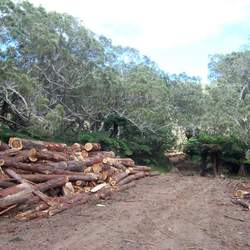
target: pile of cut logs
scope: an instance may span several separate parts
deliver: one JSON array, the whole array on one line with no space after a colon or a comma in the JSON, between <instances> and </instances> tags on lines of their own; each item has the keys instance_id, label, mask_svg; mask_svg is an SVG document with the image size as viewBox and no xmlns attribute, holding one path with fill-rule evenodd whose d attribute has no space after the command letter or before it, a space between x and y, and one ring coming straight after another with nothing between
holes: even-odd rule
<instances>
[{"instance_id":1,"label":"pile of cut logs","mask_svg":"<svg viewBox=\"0 0 250 250\"><path fill-rule=\"evenodd\" d=\"M235 205L236 204L240 205L249 210L250 210L250 185L249 181L248 183L241 182L241 183L236 184L234 189L232 201Z\"/></svg>"},{"instance_id":2,"label":"pile of cut logs","mask_svg":"<svg viewBox=\"0 0 250 250\"><path fill-rule=\"evenodd\" d=\"M76 143L70 146L65 144L16 138L10 138L8 145L0 141L0 215L6 214L13 215L20 220L25 220L54 215L77 204L83 204L91 200L103 199L111 195L113 192L125 190L135 185L134 181L147 176L154 176L159 174L155 172L151 172L149 167L145 166L136 166L134 161L129 158L122 158L116 157L114 152L110 151L101 151L101 145L97 143L87 143L83 145Z\"/></svg>"}]
</instances>

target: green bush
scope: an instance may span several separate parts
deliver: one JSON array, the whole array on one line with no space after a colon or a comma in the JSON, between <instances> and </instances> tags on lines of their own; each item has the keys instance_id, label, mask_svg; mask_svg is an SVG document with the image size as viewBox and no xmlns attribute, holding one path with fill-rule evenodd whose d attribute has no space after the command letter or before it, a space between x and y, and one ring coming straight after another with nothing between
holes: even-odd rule
<instances>
[{"instance_id":1,"label":"green bush","mask_svg":"<svg viewBox=\"0 0 250 250\"><path fill-rule=\"evenodd\" d=\"M210 154L215 147L219 154L219 157L223 164L223 165L227 167L230 172L238 172L234 168L238 169L242 163L246 163L246 157L245 159L246 153L248 148L246 144L245 144L234 136L227 136L212 134L213 135L206 133L202 133L195 137L190 138L184 146L184 150L190 157L197 156L201 157L204 153L205 149L207 149L205 153Z\"/></svg>"}]
</instances>

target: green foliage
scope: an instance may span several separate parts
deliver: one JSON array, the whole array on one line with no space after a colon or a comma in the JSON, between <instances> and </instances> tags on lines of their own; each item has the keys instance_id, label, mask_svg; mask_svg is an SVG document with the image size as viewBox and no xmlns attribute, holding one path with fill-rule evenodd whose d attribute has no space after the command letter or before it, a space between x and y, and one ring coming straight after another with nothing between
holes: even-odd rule
<instances>
[{"instance_id":1,"label":"green foliage","mask_svg":"<svg viewBox=\"0 0 250 250\"><path fill-rule=\"evenodd\" d=\"M205 152L208 156L216 147L216 151L218 151L220 160L230 168L233 165L237 165L239 169L241 164L245 162L246 160L245 156L247 151L247 145L235 137L231 136L216 135L216 134L201 133L200 135L195 137L191 138L185 143L184 150L188 155L193 156L198 156L202 157Z\"/></svg>"}]
</instances>

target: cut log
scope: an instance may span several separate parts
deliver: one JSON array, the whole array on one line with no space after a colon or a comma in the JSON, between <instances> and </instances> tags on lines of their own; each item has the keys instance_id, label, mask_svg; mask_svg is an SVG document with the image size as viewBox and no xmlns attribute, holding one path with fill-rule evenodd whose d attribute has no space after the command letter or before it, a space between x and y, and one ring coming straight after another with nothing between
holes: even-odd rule
<instances>
[{"instance_id":1,"label":"cut log","mask_svg":"<svg viewBox=\"0 0 250 250\"><path fill-rule=\"evenodd\" d=\"M39 141L34 140L24 139L13 137L9 139L9 146L10 148L14 148L19 150L26 149L33 149L31 148L39 149L43 149L45 148L51 151L65 152L67 149L67 144L49 142Z\"/></svg>"},{"instance_id":2,"label":"cut log","mask_svg":"<svg viewBox=\"0 0 250 250\"><path fill-rule=\"evenodd\" d=\"M29 160L33 162L40 160L53 161L58 162L62 161L66 161L67 159L65 155L61 153L57 152L52 152L45 149L41 150L38 150L34 148L29 151Z\"/></svg>"},{"instance_id":3,"label":"cut log","mask_svg":"<svg viewBox=\"0 0 250 250\"><path fill-rule=\"evenodd\" d=\"M148 172L147 171L146 176L152 177L161 175L162 174L156 171L153 172Z\"/></svg>"},{"instance_id":4,"label":"cut log","mask_svg":"<svg viewBox=\"0 0 250 250\"><path fill-rule=\"evenodd\" d=\"M100 164L94 164L92 167L93 173L100 173L102 170L102 165Z\"/></svg>"},{"instance_id":5,"label":"cut log","mask_svg":"<svg viewBox=\"0 0 250 250\"><path fill-rule=\"evenodd\" d=\"M42 192L44 192L50 189L56 188L57 187L61 187L65 185L68 181L68 177L64 176L61 176L54 178L50 180L49 180L46 182L36 185L36 189L37 189Z\"/></svg>"},{"instance_id":6,"label":"cut log","mask_svg":"<svg viewBox=\"0 0 250 250\"><path fill-rule=\"evenodd\" d=\"M234 192L234 196L238 198L245 198L243 197L247 194L250 194L248 191L242 190L238 190Z\"/></svg>"},{"instance_id":7,"label":"cut log","mask_svg":"<svg viewBox=\"0 0 250 250\"><path fill-rule=\"evenodd\" d=\"M122 165L126 167L133 167L135 166L135 162L132 159L128 158L114 158L106 157L103 159L103 163L106 164L120 166Z\"/></svg>"},{"instance_id":8,"label":"cut log","mask_svg":"<svg viewBox=\"0 0 250 250\"><path fill-rule=\"evenodd\" d=\"M134 167L135 165L135 163L132 159L128 158L115 158L115 161L122 164L127 167Z\"/></svg>"},{"instance_id":9,"label":"cut log","mask_svg":"<svg viewBox=\"0 0 250 250\"><path fill-rule=\"evenodd\" d=\"M135 166L133 169L136 171L147 171L147 172L151 170L151 168L146 166Z\"/></svg>"},{"instance_id":10,"label":"cut log","mask_svg":"<svg viewBox=\"0 0 250 250\"><path fill-rule=\"evenodd\" d=\"M111 158L115 158L115 153L112 151L91 151L93 152L89 152L88 155L89 157L98 156L102 156L103 158L107 157Z\"/></svg>"},{"instance_id":11,"label":"cut log","mask_svg":"<svg viewBox=\"0 0 250 250\"><path fill-rule=\"evenodd\" d=\"M83 158L87 158L89 155L89 154L84 148L81 152L81 154Z\"/></svg>"},{"instance_id":12,"label":"cut log","mask_svg":"<svg viewBox=\"0 0 250 250\"><path fill-rule=\"evenodd\" d=\"M72 151L76 152L80 152L82 149L82 145L78 143L75 143L72 145L71 146Z\"/></svg>"},{"instance_id":13,"label":"cut log","mask_svg":"<svg viewBox=\"0 0 250 250\"><path fill-rule=\"evenodd\" d=\"M4 151L0 151L0 158L5 157L14 157L20 155L20 151L16 149L8 149Z\"/></svg>"},{"instance_id":14,"label":"cut log","mask_svg":"<svg viewBox=\"0 0 250 250\"><path fill-rule=\"evenodd\" d=\"M75 183L76 186L83 187L87 185L87 182L85 181L79 180L78 179Z\"/></svg>"},{"instance_id":15,"label":"cut log","mask_svg":"<svg viewBox=\"0 0 250 250\"><path fill-rule=\"evenodd\" d=\"M124 191L130 188L135 186L135 182L129 182L131 183L124 184L117 187L117 191L122 192L120 191Z\"/></svg>"},{"instance_id":16,"label":"cut log","mask_svg":"<svg viewBox=\"0 0 250 250\"><path fill-rule=\"evenodd\" d=\"M143 178L146 176L145 172L138 172L138 173L128 176L119 182L119 184L120 186L126 184L130 182L138 179Z\"/></svg>"},{"instance_id":17,"label":"cut log","mask_svg":"<svg viewBox=\"0 0 250 250\"><path fill-rule=\"evenodd\" d=\"M1 140L0 143L0 151L5 151L9 149L9 146L3 142Z\"/></svg>"},{"instance_id":18,"label":"cut log","mask_svg":"<svg viewBox=\"0 0 250 250\"><path fill-rule=\"evenodd\" d=\"M87 143L84 145L84 149L88 152L93 151L100 151L101 149L101 145L98 143Z\"/></svg>"},{"instance_id":19,"label":"cut log","mask_svg":"<svg viewBox=\"0 0 250 250\"><path fill-rule=\"evenodd\" d=\"M112 166L118 169L120 169L124 171L126 171L127 168L121 163L117 162L113 162Z\"/></svg>"},{"instance_id":20,"label":"cut log","mask_svg":"<svg viewBox=\"0 0 250 250\"><path fill-rule=\"evenodd\" d=\"M77 175L74 173L71 174L73 175L66 175L68 174L63 175L49 174L21 174L21 177L29 181L37 183L55 179L58 178L67 178L69 182L70 181L79 181L77 180L86 181L96 181L100 179L101 179L101 175L95 174L82 175L82 174Z\"/></svg>"},{"instance_id":21,"label":"cut log","mask_svg":"<svg viewBox=\"0 0 250 250\"><path fill-rule=\"evenodd\" d=\"M250 203L241 199L236 199L232 200L234 202L232 203L238 204L248 209L249 211L250 209Z\"/></svg>"},{"instance_id":22,"label":"cut log","mask_svg":"<svg viewBox=\"0 0 250 250\"><path fill-rule=\"evenodd\" d=\"M86 185L83 189L85 193L89 193L91 191L91 187L87 186Z\"/></svg>"},{"instance_id":23,"label":"cut log","mask_svg":"<svg viewBox=\"0 0 250 250\"><path fill-rule=\"evenodd\" d=\"M32 190L30 187L21 191L7 196L0 199L0 208L5 208L15 204L19 204L24 202L32 196Z\"/></svg>"},{"instance_id":24,"label":"cut log","mask_svg":"<svg viewBox=\"0 0 250 250\"><path fill-rule=\"evenodd\" d=\"M32 172L33 173L50 174L54 174L71 175L76 173L70 171L58 168L53 167L49 165L39 164L30 164L26 163L16 162L15 159L9 159L6 161L2 161L4 162L2 166L8 167L11 168L20 169Z\"/></svg>"},{"instance_id":25,"label":"cut log","mask_svg":"<svg viewBox=\"0 0 250 250\"><path fill-rule=\"evenodd\" d=\"M33 187L32 185L27 182L27 180L23 179L20 175L16 174L12 169L7 169L5 170L8 175L16 180L21 183L27 183L30 187L32 191L33 194L37 196L42 200L48 204L48 205L50 204L50 200L49 197Z\"/></svg>"},{"instance_id":26,"label":"cut log","mask_svg":"<svg viewBox=\"0 0 250 250\"><path fill-rule=\"evenodd\" d=\"M15 218L18 220L23 221L27 220L31 220L39 217L43 217L45 216L41 216L41 211L42 211L48 208L48 205L44 203L39 204L36 208L32 209L31 209L22 213L17 214ZM45 214L47 217L47 212Z\"/></svg>"},{"instance_id":27,"label":"cut log","mask_svg":"<svg viewBox=\"0 0 250 250\"><path fill-rule=\"evenodd\" d=\"M30 189L29 185L27 183L24 183L20 184L13 186L10 187L2 190L0 192L0 196L1 198L6 197L10 195L16 194L17 193L21 191L23 191L27 189Z\"/></svg>"},{"instance_id":28,"label":"cut log","mask_svg":"<svg viewBox=\"0 0 250 250\"><path fill-rule=\"evenodd\" d=\"M91 166L98 163L102 163L103 158L102 156L98 156L97 154L97 156L85 158L82 162L83 162L84 166L89 167L87 166Z\"/></svg>"},{"instance_id":29,"label":"cut log","mask_svg":"<svg viewBox=\"0 0 250 250\"><path fill-rule=\"evenodd\" d=\"M119 173L114 176L110 178L110 184L113 186L117 185L117 183L118 183L129 175L128 173L124 172L120 173Z\"/></svg>"},{"instance_id":30,"label":"cut log","mask_svg":"<svg viewBox=\"0 0 250 250\"><path fill-rule=\"evenodd\" d=\"M2 180L0 180L0 187L3 188L7 188L15 186L16 184L13 183L8 181Z\"/></svg>"},{"instance_id":31,"label":"cut log","mask_svg":"<svg viewBox=\"0 0 250 250\"><path fill-rule=\"evenodd\" d=\"M47 162L47 165L52 167L55 169L65 170L78 172L82 172L88 167L102 162L102 157L97 156L95 157L90 157L86 158L81 161L72 160L72 161L51 162Z\"/></svg>"}]
</instances>

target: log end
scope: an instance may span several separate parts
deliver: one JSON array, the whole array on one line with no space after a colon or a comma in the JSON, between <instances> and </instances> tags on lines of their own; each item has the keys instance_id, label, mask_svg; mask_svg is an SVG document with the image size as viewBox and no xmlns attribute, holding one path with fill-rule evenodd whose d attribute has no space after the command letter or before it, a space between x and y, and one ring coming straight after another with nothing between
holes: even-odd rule
<instances>
[{"instance_id":1,"label":"log end","mask_svg":"<svg viewBox=\"0 0 250 250\"><path fill-rule=\"evenodd\" d=\"M37 156L37 152L35 148L32 148L29 152L28 157L31 162L36 162L38 160Z\"/></svg>"},{"instance_id":2,"label":"log end","mask_svg":"<svg viewBox=\"0 0 250 250\"><path fill-rule=\"evenodd\" d=\"M9 139L9 147L12 148L19 150L22 150L23 146L22 141L20 138L12 137Z\"/></svg>"}]
</instances>

